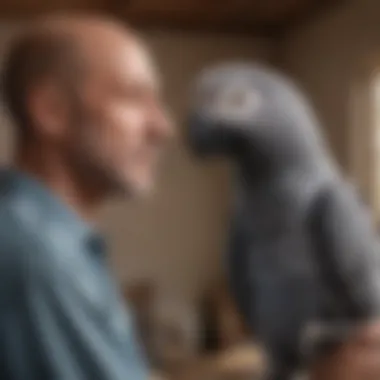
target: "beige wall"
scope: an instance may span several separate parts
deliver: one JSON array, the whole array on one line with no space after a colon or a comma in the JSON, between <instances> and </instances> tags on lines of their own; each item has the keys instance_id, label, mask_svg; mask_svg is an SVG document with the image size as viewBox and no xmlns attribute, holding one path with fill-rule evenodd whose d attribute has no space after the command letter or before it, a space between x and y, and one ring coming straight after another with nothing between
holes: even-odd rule
<instances>
[{"instance_id":1,"label":"beige wall","mask_svg":"<svg viewBox=\"0 0 380 380\"><path fill-rule=\"evenodd\" d=\"M356 176L361 187L368 187L369 176L368 167L368 162L362 162L368 150L368 145L363 143L364 137L371 123L366 102L366 93L361 93L361 86L368 77L369 73L380 61L375 61L375 57L380 58L380 25L379 21L380 5L379 0L355 0L347 1L348 5L341 7L318 18L311 23L303 26L294 31L283 39L281 48L282 66L296 77L309 94L317 108L324 124L326 132L341 164ZM353 136L363 141L353 144Z\"/></svg>"},{"instance_id":2,"label":"beige wall","mask_svg":"<svg viewBox=\"0 0 380 380\"><path fill-rule=\"evenodd\" d=\"M155 33L146 36L156 56L165 81L168 100L178 123L179 137L169 153L167 163L159 184L157 193L150 202L129 205L125 203L119 210L116 206L108 218L108 227L114 246L116 268L122 278L129 279L141 276L148 276L157 280L163 292L171 294L175 297L196 297L207 281L219 271L221 255L224 245L224 231L226 227L226 201L228 194L228 176L224 167L202 166L188 154L181 139L184 129L183 123L186 101L187 89L193 77L204 65L225 59L238 58L250 58L270 59L272 50L269 41L201 35L172 35Z\"/></svg>"},{"instance_id":3,"label":"beige wall","mask_svg":"<svg viewBox=\"0 0 380 380\"><path fill-rule=\"evenodd\" d=\"M147 277L156 280L160 290L169 297L182 298L194 298L209 279L218 274L224 243L224 233L226 226L226 203L228 192L228 172L221 167L199 165L188 153L180 140L186 100L187 87L195 74L206 64L228 58L256 58L267 60L271 58L272 46L269 41L250 38L246 39L229 37L181 34L173 35L153 33L145 35L162 70L166 88L167 97L177 121L180 136L171 149L155 195L148 202L125 202L109 205L105 212L103 223L109 236L115 268L122 281L132 281L136 278ZM3 158L8 156L10 149L10 137L8 129L2 128L0 139L0 151ZM0 50L10 33L8 24L0 28Z\"/></svg>"}]
</instances>

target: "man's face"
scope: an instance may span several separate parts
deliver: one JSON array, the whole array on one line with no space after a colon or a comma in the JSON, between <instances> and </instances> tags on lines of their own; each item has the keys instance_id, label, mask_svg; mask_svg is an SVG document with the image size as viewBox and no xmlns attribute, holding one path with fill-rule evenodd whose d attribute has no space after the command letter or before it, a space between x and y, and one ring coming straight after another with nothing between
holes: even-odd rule
<instances>
[{"instance_id":1,"label":"man's face","mask_svg":"<svg viewBox=\"0 0 380 380\"><path fill-rule=\"evenodd\" d=\"M71 139L71 144L76 162L85 175L91 175L94 180L109 191L133 194L148 192L152 187L158 163L164 147L172 132L172 128L161 102L156 73L147 53L140 45L121 36L116 37L100 52L93 52L88 56L97 57L95 61L89 62L89 70L79 93L78 103L73 116L76 126Z\"/></svg>"}]
</instances>

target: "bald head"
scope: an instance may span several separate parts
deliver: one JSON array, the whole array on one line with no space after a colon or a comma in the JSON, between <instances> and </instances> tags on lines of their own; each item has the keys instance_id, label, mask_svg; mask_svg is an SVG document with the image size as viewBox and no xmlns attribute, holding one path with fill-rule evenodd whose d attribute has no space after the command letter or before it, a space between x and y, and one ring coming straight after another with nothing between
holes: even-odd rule
<instances>
[{"instance_id":1,"label":"bald head","mask_svg":"<svg viewBox=\"0 0 380 380\"><path fill-rule=\"evenodd\" d=\"M3 93L5 104L12 117L23 133L27 131L33 122L28 114L27 105L27 98L32 89L47 78L53 78L65 85L77 84L89 70L91 62L95 62L97 58L92 50L99 50L99 45L111 46L106 43L114 38L127 38L131 43L136 44L138 37L128 28L112 19L107 19L95 16L63 16L59 15L41 18L33 21L21 30L12 41L4 64L2 79Z\"/></svg>"},{"instance_id":2,"label":"bald head","mask_svg":"<svg viewBox=\"0 0 380 380\"><path fill-rule=\"evenodd\" d=\"M45 145L43 149L54 149L55 154L59 152L83 173L110 187L119 188L144 187L149 181L151 167L162 141L166 139L169 130L160 99L157 73L148 51L141 39L130 28L112 20L94 16L54 16L35 21L21 32L11 44L5 63L3 78L4 100L21 133L28 141L37 140Z\"/></svg>"}]
</instances>

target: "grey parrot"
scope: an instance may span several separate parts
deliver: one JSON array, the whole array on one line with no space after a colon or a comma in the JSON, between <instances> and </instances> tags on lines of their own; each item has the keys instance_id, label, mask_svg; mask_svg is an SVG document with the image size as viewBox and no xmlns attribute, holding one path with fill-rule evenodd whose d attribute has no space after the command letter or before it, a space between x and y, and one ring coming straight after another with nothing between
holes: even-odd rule
<instances>
[{"instance_id":1,"label":"grey parrot","mask_svg":"<svg viewBox=\"0 0 380 380\"><path fill-rule=\"evenodd\" d=\"M187 125L187 139L193 153L204 159L215 156L225 157L235 163L235 196L232 203L230 241L226 261L230 286L238 307L247 324L266 350L270 363L267 380L289 380L314 357L330 347L343 342L363 324L380 316L380 273L378 240L369 215L353 188L340 172L322 136L320 124L310 104L299 88L283 74L258 64L232 62L206 68L195 81L190 103Z\"/></svg>"}]
</instances>

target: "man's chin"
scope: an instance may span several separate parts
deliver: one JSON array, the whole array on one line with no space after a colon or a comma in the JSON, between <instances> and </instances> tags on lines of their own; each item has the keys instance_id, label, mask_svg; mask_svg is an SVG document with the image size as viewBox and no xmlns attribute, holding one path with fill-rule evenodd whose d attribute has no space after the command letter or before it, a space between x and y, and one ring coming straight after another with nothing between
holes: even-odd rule
<instances>
[{"instance_id":1,"label":"man's chin","mask_svg":"<svg viewBox=\"0 0 380 380\"><path fill-rule=\"evenodd\" d=\"M146 181L139 180L141 181L129 181L124 183L118 187L117 195L122 197L133 198L145 198L150 197L153 193L155 189L155 185L154 181L150 180L144 180Z\"/></svg>"},{"instance_id":2,"label":"man's chin","mask_svg":"<svg viewBox=\"0 0 380 380\"><path fill-rule=\"evenodd\" d=\"M144 198L149 197L154 193L155 187L153 182L148 182L150 183L144 183L133 186L130 192L130 196L138 197L142 197Z\"/></svg>"}]
</instances>

